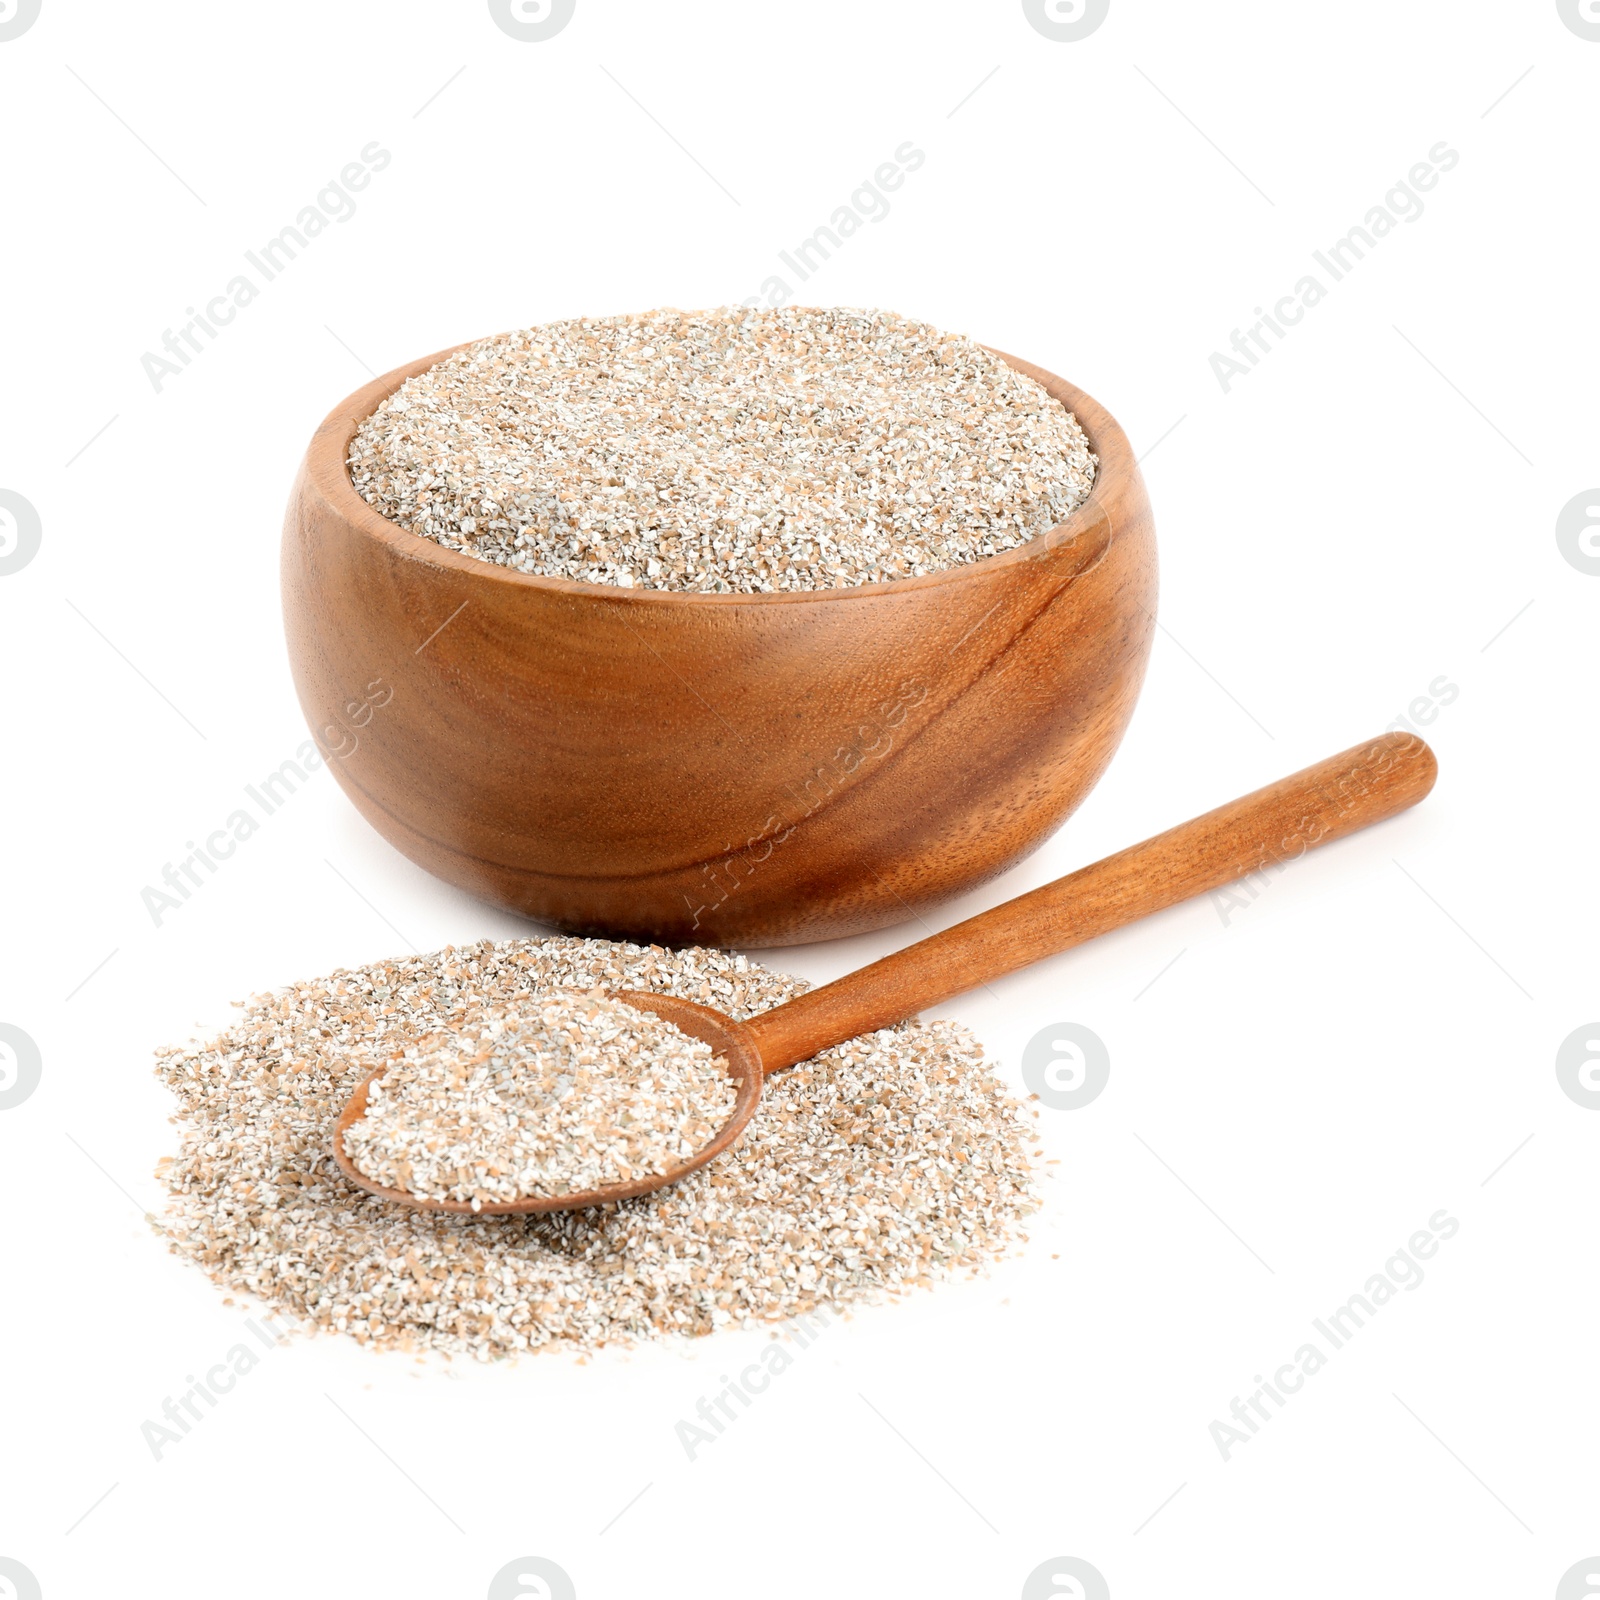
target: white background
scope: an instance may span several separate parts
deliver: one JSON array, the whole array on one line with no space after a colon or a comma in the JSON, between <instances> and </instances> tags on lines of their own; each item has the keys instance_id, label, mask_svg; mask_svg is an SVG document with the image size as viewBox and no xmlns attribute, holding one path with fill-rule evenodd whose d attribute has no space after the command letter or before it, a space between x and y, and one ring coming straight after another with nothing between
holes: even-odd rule
<instances>
[{"instance_id":1,"label":"white background","mask_svg":"<svg viewBox=\"0 0 1600 1600\"><path fill-rule=\"evenodd\" d=\"M1594 117L1600 49L1564 25L1555 2L1335 6L1118 1L1092 38L1050 42L1019 5L586 1L556 39L517 43L478 4L45 4L36 25L0 48L5 245L0 482L39 509L41 553L0 582L6 816L1 1017L38 1041L42 1085L1 1119L0 1546L54 1600L80 1596L480 1595L513 1557L557 1561L582 1596L1014 1595L1048 1557L1092 1561L1116 1596L1553 1595L1563 1572L1596 1552L1596 1113L1561 1092L1556 1048L1595 1015L1593 637L1600 582L1561 557L1559 509L1596 482ZM863 1311L833 1330L692 1464L672 1432L767 1336L445 1370L320 1339L279 1349L158 1464L139 1425L240 1338L243 1314L146 1228L171 1130L149 1056L251 991L397 952L530 930L422 874L366 827L324 772L160 929L139 894L306 737L287 672L277 597L278 525L296 461L319 418L372 372L465 338L556 317L741 299L909 138L928 160L795 298L898 308L1035 360L1098 396L1143 452L1162 552L1162 630L1123 750L1078 815L1034 858L939 917L951 922L1380 731L1442 677L1459 691L1426 727L1443 775L1422 808L1308 859L1229 921L1202 899L952 1004L1016 1085L1025 1041L1054 1021L1092 1027L1111 1051L1110 1087L1089 1107L1042 1117L1057 1173L1027 1254L982 1281ZM394 155L347 222L331 227L160 394L139 362L373 139ZM1225 1463L1207 1430L1442 1207L1460 1232L1260 1434ZM1226 395L1207 363L1443 139L1461 161L1294 332ZM823 980L909 941L916 927L769 957Z\"/></svg>"}]
</instances>

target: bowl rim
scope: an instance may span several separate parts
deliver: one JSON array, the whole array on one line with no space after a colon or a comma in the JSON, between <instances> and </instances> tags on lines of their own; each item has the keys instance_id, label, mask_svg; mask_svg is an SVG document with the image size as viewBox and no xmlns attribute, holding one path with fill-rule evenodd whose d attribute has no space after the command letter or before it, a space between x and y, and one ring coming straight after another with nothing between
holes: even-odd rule
<instances>
[{"instance_id":1,"label":"bowl rim","mask_svg":"<svg viewBox=\"0 0 1600 1600\"><path fill-rule=\"evenodd\" d=\"M1016 370L1035 379L1076 417L1099 464L1090 493L1066 520L1008 550L918 576L837 587L773 592L712 593L595 583L527 572L464 554L391 522L356 492L348 465L349 444L360 424L402 383L482 339L461 342L393 369L346 395L320 423L307 449L302 471L332 514L403 559L487 581L563 596L654 605L681 603L736 605L810 604L832 601L873 599L967 581L1053 554L1107 517L1115 530L1113 507L1139 475L1129 440L1111 413L1092 396L1048 370L992 346L983 346Z\"/></svg>"}]
</instances>

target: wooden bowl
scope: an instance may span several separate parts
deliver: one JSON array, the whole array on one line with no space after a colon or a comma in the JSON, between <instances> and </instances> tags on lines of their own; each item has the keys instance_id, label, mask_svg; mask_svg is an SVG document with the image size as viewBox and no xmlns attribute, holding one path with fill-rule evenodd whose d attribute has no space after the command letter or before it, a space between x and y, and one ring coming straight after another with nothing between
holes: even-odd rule
<instances>
[{"instance_id":1,"label":"wooden bowl","mask_svg":"<svg viewBox=\"0 0 1600 1600\"><path fill-rule=\"evenodd\" d=\"M1148 498L1125 434L1092 397L1029 363L1004 355L1075 413L1100 461L1094 494L1067 522L1014 550L924 577L803 593L707 595L621 588L525 574L454 552L388 522L356 494L345 463L354 429L394 388L451 353L443 350L382 376L339 403L315 433L292 491L281 555L289 654L302 707L337 779L371 825L416 863L481 898L573 934L753 948L830 939L901 922L1005 870L1039 845L1079 804L1110 761L1137 699L1154 627L1156 557Z\"/></svg>"}]
</instances>

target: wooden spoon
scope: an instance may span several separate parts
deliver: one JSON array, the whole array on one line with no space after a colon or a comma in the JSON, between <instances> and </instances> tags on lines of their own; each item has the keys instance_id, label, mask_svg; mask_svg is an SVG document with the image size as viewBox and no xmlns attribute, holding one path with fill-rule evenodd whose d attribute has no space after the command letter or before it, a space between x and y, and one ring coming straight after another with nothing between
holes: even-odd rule
<instances>
[{"instance_id":1,"label":"wooden spoon","mask_svg":"<svg viewBox=\"0 0 1600 1600\"><path fill-rule=\"evenodd\" d=\"M1390 733L1353 748L943 931L742 1023L700 1004L664 994L622 991L614 998L664 1018L712 1047L738 1085L735 1108L715 1139L684 1164L658 1175L584 1192L483 1204L476 1214L469 1202L430 1200L376 1184L355 1169L344 1147L344 1131L364 1113L373 1073L358 1087L335 1126L333 1145L336 1162L351 1180L377 1196L427 1210L487 1215L580 1209L615 1202L672 1184L716 1157L739 1137L758 1104L763 1078L856 1036L903 1021L922 1009L1182 901L1255 873L1281 870L1308 850L1389 817L1422 800L1434 784L1438 765L1428 745L1413 734Z\"/></svg>"}]
</instances>

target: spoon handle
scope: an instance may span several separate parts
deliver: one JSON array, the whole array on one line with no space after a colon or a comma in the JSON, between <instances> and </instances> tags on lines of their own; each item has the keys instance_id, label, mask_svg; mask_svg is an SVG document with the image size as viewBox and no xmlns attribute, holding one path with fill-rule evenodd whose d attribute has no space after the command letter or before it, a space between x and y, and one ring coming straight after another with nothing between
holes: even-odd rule
<instances>
[{"instance_id":1,"label":"spoon handle","mask_svg":"<svg viewBox=\"0 0 1600 1600\"><path fill-rule=\"evenodd\" d=\"M899 1022L930 1006L1184 900L1254 873L1275 874L1315 847L1397 814L1421 800L1434 784L1438 765L1430 747L1414 734L1392 733L1375 738L938 933L746 1022L758 1042L765 1072L777 1071L855 1036Z\"/></svg>"}]
</instances>

